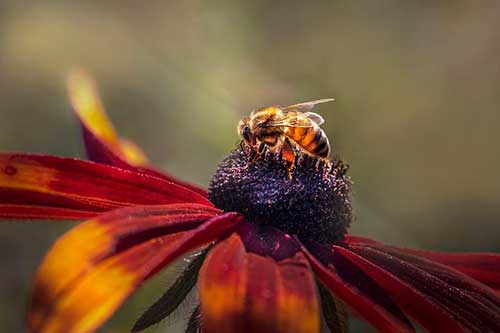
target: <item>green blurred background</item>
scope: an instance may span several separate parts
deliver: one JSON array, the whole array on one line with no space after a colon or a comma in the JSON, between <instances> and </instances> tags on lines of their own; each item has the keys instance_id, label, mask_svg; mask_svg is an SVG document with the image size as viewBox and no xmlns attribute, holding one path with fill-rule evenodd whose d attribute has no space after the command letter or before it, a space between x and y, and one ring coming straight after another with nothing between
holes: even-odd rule
<instances>
[{"instance_id":1,"label":"green blurred background","mask_svg":"<svg viewBox=\"0 0 500 333\"><path fill-rule=\"evenodd\" d=\"M335 96L336 102L319 107L335 153L351 164L356 216L351 231L398 245L456 251L500 251L499 233L500 159L498 144L500 137L500 3L492 1L391 1L245 1L79 1L4 1L0 2L0 150L15 150L83 157L78 125L70 111L63 78L71 67L82 66L95 75L107 109L121 135L139 142L157 166L206 186L218 163L237 142L236 123L240 117L255 108L270 104L286 104ZM30 282L38 263L51 242L72 225L68 223L8 222L0 224L0 332L20 332ZM134 296L105 329L109 332L127 332L134 320L172 280L172 269ZM185 314L180 314L150 332L178 331Z\"/></svg>"}]
</instances>

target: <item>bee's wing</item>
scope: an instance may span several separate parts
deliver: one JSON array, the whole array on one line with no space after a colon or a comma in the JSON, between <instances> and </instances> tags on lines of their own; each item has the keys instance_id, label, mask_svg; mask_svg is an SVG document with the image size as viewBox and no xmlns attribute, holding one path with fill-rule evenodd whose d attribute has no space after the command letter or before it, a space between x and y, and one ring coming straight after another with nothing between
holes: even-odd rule
<instances>
[{"instance_id":1,"label":"bee's wing","mask_svg":"<svg viewBox=\"0 0 500 333\"><path fill-rule=\"evenodd\" d=\"M285 116L275 119L266 122L262 127L302 127L306 128L313 127L316 122L311 119L303 114L299 114L291 116L285 115Z\"/></svg>"},{"instance_id":2,"label":"bee's wing","mask_svg":"<svg viewBox=\"0 0 500 333\"><path fill-rule=\"evenodd\" d=\"M261 126L266 127L305 127L303 128L312 127L315 125L320 125L324 123L324 119L320 115L313 112L309 112L315 105L332 101L335 99L321 99L313 101L296 104L284 107L277 107L282 111L282 115L274 119L264 122L266 123Z\"/></svg>"},{"instance_id":3,"label":"bee's wing","mask_svg":"<svg viewBox=\"0 0 500 333\"><path fill-rule=\"evenodd\" d=\"M296 114L292 114L288 112L289 113L285 113L282 117L266 122L266 126L273 126L296 127L311 127L315 124L319 126L324 123L324 119L318 114L311 112L300 113Z\"/></svg>"},{"instance_id":4,"label":"bee's wing","mask_svg":"<svg viewBox=\"0 0 500 333\"><path fill-rule=\"evenodd\" d=\"M282 108L283 111L289 111L304 112L309 111L314 108L315 105L332 101L335 99L331 98L328 98L330 99L322 99L306 102L296 104L288 106Z\"/></svg>"},{"instance_id":5,"label":"bee's wing","mask_svg":"<svg viewBox=\"0 0 500 333\"><path fill-rule=\"evenodd\" d=\"M318 125L320 125L324 123L324 120L322 116L316 113L312 112L307 112L303 114L303 115Z\"/></svg>"}]
</instances>

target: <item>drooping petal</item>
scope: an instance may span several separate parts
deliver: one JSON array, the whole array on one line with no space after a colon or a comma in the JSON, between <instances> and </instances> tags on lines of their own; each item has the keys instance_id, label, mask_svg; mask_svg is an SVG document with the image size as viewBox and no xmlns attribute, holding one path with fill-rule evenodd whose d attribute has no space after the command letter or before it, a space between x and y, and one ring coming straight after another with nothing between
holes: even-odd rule
<instances>
[{"instance_id":1,"label":"drooping petal","mask_svg":"<svg viewBox=\"0 0 500 333\"><path fill-rule=\"evenodd\" d=\"M349 249L383 269L389 272L421 293L432 302L438 305L469 332L500 332L500 299L497 294L486 286L457 271L446 266L429 261L425 259L398 253L389 248L385 249L376 244L371 245L349 245Z\"/></svg>"},{"instance_id":2,"label":"drooping petal","mask_svg":"<svg viewBox=\"0 0 500 333\"><path fill-rule=\"evenodd\" d=\"M357 312L371 324L382 332L414 332L414 329L408 320L395 304L388 294L373 280L354 266L350 266L343 262L336 261L328 262L328 268L323 265L319 260L304 247L301 248L302 252L305 253L313 269L322 283L335 295ZM330 260L333 258L321 258L325 260Z\"/></svg>"},{"instance_id":3,"label":"drooping petal","mask_svg":"<svg viewBox=\"0 0 500 333\"><path fill-rule=\"evenodd\" d=\"M463 332L464 328L454 319L452 315L443 309L440 304L435 302L410 285L399 279L396 276L345 248L335 246L334 248L338 255L343 257L348 260L366 273L384 288L390 295L396 295L395 300L406 312L430 332Z\"/></svg>"},{"instance_id":4,"label":"drooping petal","mask_svg":"<svg viewBox=\"0 0 500 333\"><path fill-rule=\"evenodd\" d=\"M487 285L500 293L500 254L496 253L449 253L434 251L419 250L396 247L394 248L403 252L416 255L451 267Z\"/></svg>"},{"instance_id":5,"label":"drooping petal","mask_svg":"<svg viewBox=\"0 0 500 333\"><path fill-rule=\"evenodd\" d=\"M302 253L297 253L292 257L279 261L253 253L248 253L239 235L234 234L214 248L209 254L202 267L199 278L199 290L202 314L202 326L204 331L208 333L241 332L319 332L319 306L313 277L309 266Z\"/></svg>"},{"instance_id":6,"label":"drooping petal","mask_svg":"<svg viewBox=\"0 0 500 333\"><path fill-rule=\"evenodd\" d=\"M209 254L205 260L200 271L198 282L198 288L203 316L203 325L206 332L216 329L219 333L231 332L235 326L230 318L237 318L243 316L245 307L245 299L247 278L246 273L246 255L245 250L241 241L236 235L232 235L214 248Z\"/></svg>"},{"instance_id":7,"label":"drooping petal","mask_svg":"<svg viewBox=\"0 0 500 333\"><path fill-rule=\"evenodd\" d=\"M116 210L103 214L96 218L80 224L68 232L55 242L39 269L38 274L41 280L51 281L50 292L44 291L44 302L57 297L60 291L65 289L74 280L89 268L106 259L143 241L164 235L194 229L204 222L217 215L220 211L206 206L194 204L173 204L168 205L129 207Z\"/></svg>"},{"instance_id":8,"label":"drooping petal","mask_svg":"<svg viewBox=\"0 0 500 333\"><path fill-rule=\"evenodd\" d=\"M474 297L484 301L494 303L500 313L500 296L493 290L484 284L448 266L432 261L420 256L400 251L398 248L392 247L385 248L384 246L380 246L380 250L390 255L412 264L429 273L437 277L441 280L468 293L474 294Z\"/></svg>"},{"instance_id":9,"label":"drooping petal","mask_svg":"<svg viewBox=\"0 0 500 333\"><path fill-rule=\"evenodd\" d=\"M455 252L444 252L414 249L387 245L364 237L348 236L346 239L347 244L377 244L389 249L389 248L397 251L415 255L421 257L449 266L469 276L474 279L483 283L494 289L500 294L500 254L487 252L463 252L459 253Z\"/></svg>"},{"instance_id":10,"label":"drooping petal","mask_svg":"<svg viewBox=\"0 0 500 333\"><path fill-rule=\"evenodd\" d=\"M53 218L78 219L119 207L134 205L162 204L190 202L213 206L208 200L200 195L183 187L167 181L132 171L76 159L30 154L0 153L0 217L7 218Z\"/></svg>"},{"instance_id":11,"label":"drooping petal","mask_svg":"<svg viewBox=\"0 0 500 333\"><path fill-rule=\"evenodd\" d=\"M163 230L164 236L143 239L140 243L125 241L129 246L122 248L119 244L120 236L115 248L108 248L108 255L103 255L102 246L110 235L97 229L93 230L94 236L91 230L80 230L81 240L75 234L66 236L55 244L45 259L36 277L32 300L28 317L28 325L32 333L79 333L93 330L105 321L139 285L165 266L184 253L216 239L239 223L241 218L236 213L226 213L212 218L193 229L185 229L179 225L189 224L193 228L193 220L171 221L165 223L170 226ZM75 244L86 253L86 257L82 257L81 253L69 248L72 239L81 243ZM110 225L116 226L120 221L110 222ZM144 223L154 223L144 218ZM168 234L168 228L176 233ZM102 228L106 228L108 223L104 222Z\"/></svg>"},{"instance_id":12,"label":"drooping petal","mask_svg":"<svg viewBox=\"0 0 500 333\"><path fill-rule=\"evenodd\" d=\"M176 179L170 175L151 168L147 158L139 146L128 140L119 137L108 117L106 113L93 81L83 70L75 70L70 76L68 82L68 89L73 109L79 120L82 127L84 141L88 157L92 161L141 172L173 182L188 188L206 197L206 191L200 187L183 182Z\"/></svg>"}]
</instances>

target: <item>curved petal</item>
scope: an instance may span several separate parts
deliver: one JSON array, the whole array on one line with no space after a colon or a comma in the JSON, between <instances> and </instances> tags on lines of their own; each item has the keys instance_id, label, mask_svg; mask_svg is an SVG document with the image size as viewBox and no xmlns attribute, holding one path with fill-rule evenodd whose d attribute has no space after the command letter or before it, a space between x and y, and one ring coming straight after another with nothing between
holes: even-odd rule
<instances>
[{"instance_id":1,"label":"curved petal","mask_svg":"<svg viewBox=\"0 0 500 333\"><path fill-rule=\"evenodd\" d=\"M346 237L346 244L377 244L382 245L386 248L391 248L398 251L418 256L449 266L494 289L500 294L500 254L487 252L445 252L422 250L391 246L366 238L354 236Z\"/></svg>"},{"instance_id":2,"label":"curved petal","mask_svg":"<svg viewBox=\"0 0 500 333\"><path fill-rule=\"evenodd\" d=\"M88 157L92 161L141 172L173 182L188 188L197 193L206 196L206 191L200 187L183 182L176 179L170 175L151 168L146 156L138 146L134 143L118 136L104 109L93 80L83 70L75 70L70 75L68 81L68 89L73 109L79 120L82 127L84 141Z\"/></svg>"},{"instance_id":3,"label":"curved petal","mask_svg":"<svg viewBox=\"0 0 500 333\"><path fill-rule=\"evenodd\" d=\"M45 258L37 273L40 279L46 281L51 281L50 292L44 291L44 303L55 297L75 279L91 267L111 256L115 255L141 242L164 235L193 229L221 212L203 205L187 204L173 204L169 205L131 207L116 210L103 214L96 218L80 224L68 232L55 242ZM34 298L38 298L35 293Z\"/></svg>"},{"instance_id":4,"label":"curved petal","mask_svg":"<svg viewBox=\"0 0 500 333\"><path fill-rule=\"evenodd\" d=\"M484 285L455 270L443 265L431 262L425 259L397 252L390 248L385 249L378 245L349 245L349 248L357 254L392 274L424 295L433 302L437 304L445 311L470 332L500 332L500 299L495 292Z\"/></svg>"},{"instance_id":5,"label":"curved petal","mask_svg":"<svg viewBox=\"0 0 500 333\"><path fill-rule=\"evenodd\" d=\"M234 234L219 244L209 253L202 267L199 277L199 290L202 314L202 325L204 332L210 333L239 332L319 332L319 306L313 276L309 266L303 255L299 253L292 257L279 261L252 253L247 252L243 243L238 235Z\"/></svg>"},{"instance_id":6,"label":"curved petal","mask_svg":"<svg viewBox=\"0 0 500 333\"><path fill-rule=\"evenodd\" d=\"M351 251L342 247L334 246L335 251L367 274L384 288L390 295L396 295L395 300L405 311L430 332L463 332L464 328L455 320L452 315L444 310L440 304L427 297L409 284L399 279L389 272L374 264Z\"/></svg>"},{"instance_id":7,"label":"curved petal","mask_svg":"<svg viewBox=\"0 0 500 333\"><path fill-rule=\"evenodd\" d=\"M163 204L188 202L197 203L213 206L206 198L179 185L157 178L131 171L96 163L74 159L32 154L0 153L0 217L15 218L65 218L78 219L119 207L134 205Z\"/></svg>"},{"instance_id":8,"label":"curved petal","mask_svg":"<svg viewBox=\"0 0 500 333\"><path fill-rule=\"evenodd\" d=\"M396 247L399 251L415 255L426 258L432 261L440 263L451 267L487 285L500 293L500 254L496 253L448 253L435 251L419 250Z\"/></svg>"},{"instance_id":9,"label":"curved petal","mask_svg":"<svg viewBox=\"0 0 500 333\"><path fill-rule=\"evenodd\" d=\"M300 248L306 255L313 269L322 283L346 304L356 311L371 324L382 332L399 332L414 332L412 325L391 299L377 283L355 267L345 262L339 261L338 258L328 258L328 253L322 253L323 260L327 261L328 269L314 256L304 247ZM315 255L319 252L315 250Z\"/></svg>"},{"instance_id":10,"label":"curved petal","mask_svg":"<svg viewBox=\"0 0 500 333\"><path fill-rule=\"evenodd\" d=\"M128 246L122 247L120 242L127 229L120 226L122 221L114 220L112 216L109 221L103 221L97 228L96 223L86 226L77 233L70 233L57 242L47 255L37 274L32 300L28 315L28 327L32 333L79 333L93 330L105 321L139 285L165 266L184 253L218 238L223 234L230 231L241 219L236 213L228 213L213 217L193 229L205 212L184 213L170 215L166 214L162 232L163 236L145 239L141 236L135 242L125 241ZM157 229L163 223L154 217L158 211L146 217L139 214L138 224L147 223L151 229ZM71 241L75 241L78 251L71 247ZM134 229L133 223L129 223L129 229Z\"/></svg>"}]
</instances>

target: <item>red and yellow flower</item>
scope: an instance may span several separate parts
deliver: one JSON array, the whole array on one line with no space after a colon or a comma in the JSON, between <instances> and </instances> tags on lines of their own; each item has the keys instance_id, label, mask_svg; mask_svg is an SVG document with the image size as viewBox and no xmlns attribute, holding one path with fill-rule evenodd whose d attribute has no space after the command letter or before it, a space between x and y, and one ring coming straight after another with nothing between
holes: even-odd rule
<instances>
[{"instance_id":1,"label":"red and yellow flower","mask_svg":"<svg viewBox=\"0 0 500 333\"><path fill-rule=\"evenodd\" d=\"M83 333L97 330L140 285L176 259L198 248L200 253L173 286L136 324L133 331L138 331L168 315L197 282L200 302L188 326L188 331L217 332L319 332L322 319L332 332L346 331L341 315L342 303L381 332L414 332L413 320L429 332L500 332L500 255L491 253L447 253L409 249L387 245L370 239L344 234L345 222L335 222L340 231L331 237L322 237L323 232L310 220L303 220L288 228L282 224L256 223L276 202L270 200L232 211L226 207L240 207L229 191L235 189L223 187L229 182L212 184L224 190L211 196L204 190L151 167L142 151L133 143L119 137L108 120L92 83L82 72L71 75L69 87L72 105L81 124L89 161L51 156L20 153L0 153L0 218L86 220L63 236L49 250L36 275L27 318L28 331L35 333ZM350 204L348 182L339 168L331 179L344 181L331 185L342 194L334 209L350 219ZM232 155L224 166L242 171L260 166L234 166L242 160ZM258 173L266 172L270 161L264 161ZM262 191L272 191L274 183L270 180ZM315 234L308 238L308 230Z\"/></svg>"}]
</instances>

